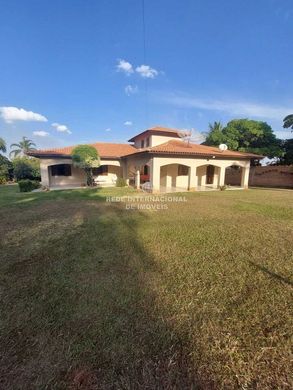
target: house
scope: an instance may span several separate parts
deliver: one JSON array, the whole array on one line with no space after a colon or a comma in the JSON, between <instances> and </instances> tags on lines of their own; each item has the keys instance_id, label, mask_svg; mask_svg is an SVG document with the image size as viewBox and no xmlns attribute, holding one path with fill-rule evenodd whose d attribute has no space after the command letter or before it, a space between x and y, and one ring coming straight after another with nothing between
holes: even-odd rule
<instances>
[{"instance_id":1,"label":"house","mask_svg":"<svg viewBox=\"0 0 293 390\"><path fill-rule=\"evenodd\" d=\"M259 155L228 150L222 151L217 147L212 147L191 143L182 139L182 134L179 130L156 126L146 130L136 135L129 140L129 144L107 143L96 143L92 144L97 150L100 156L101 167L94 169L94 177L98 178L98 184L111 185L115 182L116 177L122 177L138 189L145 181L153 192L182 191L212 188L218 188L225 184L229 184L226 173L230 169L236 169L241 171L239 183L235 183L240 187L247 188L250 168L250 160L255 159L262 159ZM86 180L83 170L72 166L71 152L75 146L62 148L32 151L28 154L40 159L42 185L54 188L54 187L65 188L85 185Z\"/></svg>"}]
</instances>

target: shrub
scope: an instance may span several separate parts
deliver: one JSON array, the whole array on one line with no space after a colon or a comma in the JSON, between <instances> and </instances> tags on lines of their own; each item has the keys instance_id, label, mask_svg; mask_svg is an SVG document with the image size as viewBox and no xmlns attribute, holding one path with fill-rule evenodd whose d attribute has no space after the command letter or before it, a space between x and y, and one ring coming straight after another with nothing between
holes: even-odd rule
<instances>
[{"instance_id":1,"label":"shrub","mask_svg":"<svg viewBox=\"0 0 293 390\"><path fill-rule=\"evenodd\" d=\"M10 160L6 157L2 155L0 155L0 176L1 178L5 178L7 182L7 180L11 180L13 176L13 166Z\"/></svg>"},{"instance_id":2,"label":"shrub","mask_svg":"<svg viewBox=\"0 0 293 390\"><path fill-rule=\"evenodd\" d=\"M31 192L31 191L40 187L40 183L38 181L28 180L30 179L26 179L18 181L19 188L20 192Z\"/></svg>"},{"instance_id":3,"label":"shrub","mask_svg":"<svg viewBox=\"0 0 293 390\"><path fill-rule=\"evenodd\" d=\"M24 157L20 157L13 160L14 176L17 181L24 179L36 180L40 179L40 167L39 160L35 158Z\"/></svg>"},{"instance_id":4,"label":"shrub","mask_svg":"<svg viewBox=\"0 0 293 390\"><path fill-rule=\"evenodd\" d=\"M125 187L127 184L125 179L123 178L117 178L116 185L116 187Z\"/></svg>"},{"instance_id":5,"label":"shrub","mask_svg":"<svg viewBox=\"0 0 293 390\"><path fill-rule=\"evenodd\" d=\"M6 177L2 176L0 176L0 186L2 184L6 184L7 180L6 181Z\"/></svg>"},{"instance_id":6,"label":"shrub","mask_svg":"<svg viewBox=\"0 0 293 390\"><path fill-rule=\"evenodd\" d=\"M227 186L226 185L222 185L219 187L221 191L223 191L227 189Z\"/></svg>"}]
</instances>

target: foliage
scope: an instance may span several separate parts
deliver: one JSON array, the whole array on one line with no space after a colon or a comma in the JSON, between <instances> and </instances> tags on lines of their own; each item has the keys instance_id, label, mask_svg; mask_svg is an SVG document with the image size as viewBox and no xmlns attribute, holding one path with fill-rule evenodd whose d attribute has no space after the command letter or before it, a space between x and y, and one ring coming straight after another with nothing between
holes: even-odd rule
<instances>
[{"instance_id":1,"label":"foliage","mask_svg":"<svg viewBox=\"0 0 293 390\"><path fill-rule=\"evenodd\" d=\"M125 179L124 178L118 177L116 183L116 187L125 187L127 184Z\"/></svg>"},{"instance_id":2,"label":"foliage","mask_svg":"<svg viewBox=\"0 0 293 390\"><path fill-rule=\"evenodd\" d=\"M78 145L73 149L72 154L73 165L84 170L86 174L87 180L87 185L92 187L93 183L93 168L96 168L100 166L100 160L99 155L97 151L93 146L89 145Z\"/></svg>"},{"instance_id":3,"label":"foliage","mask_svg":"<svg viewBox=\"0 0 293 390\"><path fill-rule=\"evenodd\" d=\"M19 180L18 183L20 192L30 192L36 189L40 188L40 182L34 180L24 179L23 180Z\"/></svg>"},{"instance_id":4,"label":"foliage","mask_svg":"<svg viewBox=\"0 0 293 390\"><path fill-rule=\"evenodd\" d=\"M287 115L283 120L284 124L283 122L283 128L289 128L293 129L293 114L289 114L291 115Z\"/></svg>"},{"instance_id":5,"label":"foliage","mask_svg":"<svg viewBox=\"0 0 293 390\"><path fill-rule=\"evenodd\" d=\"M36 150L36 144L31 140L26 137L22 137L22 139L19 143L15 143L10 145L10 148L14 147L16 149L11 150L11 151L9 155L12 156L16 157L20 155L24 155L28 152L35 150Z\"/></svg>"},{"instance_id":6,"label":"foliage","mask_svg":"<svg viewBox=\"0 0 293 390\"><path fill-rule=\"evenodd\" d=\"M237 119L229 121L225 128L217 127L211 126L206 138L205 145L218 145L221 143L225 143L230 149L245 152L249 152L266 156L270 158L282 156L281 140L277 139L271 127L265 122L246 119Z\"/></svg>"},{"instance_id":7,"label":"foliage","mask_svg":"<svg viewBox=\"0 0 293 390\"><path fill-rule=\"evenodd\" d=\"M224 128L221 122L216 122L215 120L214 124L209 123L209 130L206 134L207 137L205 142L204 143L204 144L209 145L219 145L222 143L224 143L224 139L223 130Z\"/></svg>"},{"instance_id":8,"label":"foliage","mask_svg":"<svg viewBox=\"0 0 293 390\"><path fill-rule=\"evenodd\" d=\"M0 137L0 151L4 152L5 154L6 150L6 143L3 138Z\"/></svg>"},{"instance_id":9,"label":"foliage","mask_svg":"<svg viewBox=\"0 0 293 390\"><path fill-rule=\"evenodd\" d=\"M5 176L0 176L0 185L6 184L7 182L7 180Z\"/></svg>"},{"instance_id":10,"label":"foliage","mask_svg":"<svg viewBox=\"0 0 293 390\"><path fill-rule=\"evenodd\" d=\"M13 159L13 172L14 176L17 181L23 179L24 179L40 180L40 165L39 160L35 158L25 157L20 157Z\"/></svg>"},{"instance_id":11,"label":"foliage","mask_svg":"<svg viewBox=\"0 0 293 390\"><path fill-rule=\"evenodd\" d=\"M6 157L0 154L0 176L6 178L4 179L8 180L12 179L13 175L13 166L10 160Z\"/></svg>"},{"instance_id":12,"label":"foliage","mask_svg":"<svg viewBox=\"0 0 293 390\"><path fill-rule=\"evenodd\" d=\"M293 138L285 140L284 141L283 139L282 144L284 152L283 156L280 158L278 164L283 165L289 165L293 164Z\"/></svg>"}]
</instances>

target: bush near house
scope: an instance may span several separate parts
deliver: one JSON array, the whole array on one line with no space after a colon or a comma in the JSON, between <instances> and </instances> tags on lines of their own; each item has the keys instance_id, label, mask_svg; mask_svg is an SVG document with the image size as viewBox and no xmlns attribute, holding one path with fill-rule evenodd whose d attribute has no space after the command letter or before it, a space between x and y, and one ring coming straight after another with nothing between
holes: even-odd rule
<instances>
[{"instance_id":1,"label":"bush near house","mask_svg":"<svg viewBox=\"0 0 293 390\"><path fill-rule=\"evenodd\" d=\"M125 187L127 184L125 179L123 178L117 178L116 185L116 187Z\"/></svg>"},{"instance_id":2,"label":"bush near house","mask_svg":"<svg viewBox=\"0 0 293 390\"><path fill-rule=\"evenodd\" d=\"M24 180L19 180L18 183L20 192L31 192L32 190L40 188L40 182L27 179L22 179Z\"/></svg>"},{"instance_id":3,"label":"bush near house","mask_svg":"<svg viewBox=\"0 0 293 390\"><path fill-rule=\"evenodd\" d=\"M35 158L25 157L21 157L13 159L13 170L14 178L18 181L24 179L36 180L40 180L40 167L39 160Z\"/></svg>"}]
</instances>

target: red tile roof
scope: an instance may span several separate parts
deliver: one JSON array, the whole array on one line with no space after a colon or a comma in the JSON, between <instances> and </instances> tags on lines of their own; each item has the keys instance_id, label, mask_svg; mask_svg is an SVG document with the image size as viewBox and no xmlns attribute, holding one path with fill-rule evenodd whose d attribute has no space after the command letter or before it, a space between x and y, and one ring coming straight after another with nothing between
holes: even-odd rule
<instances>
[{"instance_id":1,"label":"red tile roof","mask_svg":"<svg viewBox=\"0 0 293 390\"><path fill-rule=\"evenodd\" d=\"M125 155L132 154L138 150L132 146L127 144L105 143L95 143L89 145L95 147L101 157L104 158L108 157L113 158L117 158L121 157ZM76 145L67 147L39 150L33 151L27 154L38 157L45 156L54 156L58 157L65 156L70 156L72 151Z\"/></svg>"},{"instance_id":2,"label":"red tile roof","mask_svg":"<svg viewBox=\"0 0 293 390\"><path fill-rule=\"evenodd\" d=\"M142 149L136 149L136 153L143 153L143 152L163 154L173 154L207 156L244 158L262 158L263 156L251 153L246 153L235 151L228 150L221 152L218 147L214 146L208 146L190 143L185 141L177 140L171 140L167 142L153 147Z\"/></svg>"},{"instance_id":3,"label":"red tile roof","mask_svg":"<svg viewBox=\"0 0 293 390\"><path fill-rule=\"evenodd\" d=\"M157 126L147 129L128 140L128 142L134 142L136 138L142 135L149 133L153 133L161 135L165 135L168 136L168 135L179 138L179 134L181 131L182 130L168 128L159 126Z\"/></svg>"}]
</instances>

